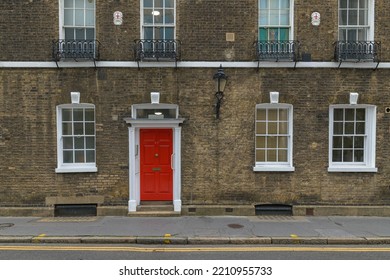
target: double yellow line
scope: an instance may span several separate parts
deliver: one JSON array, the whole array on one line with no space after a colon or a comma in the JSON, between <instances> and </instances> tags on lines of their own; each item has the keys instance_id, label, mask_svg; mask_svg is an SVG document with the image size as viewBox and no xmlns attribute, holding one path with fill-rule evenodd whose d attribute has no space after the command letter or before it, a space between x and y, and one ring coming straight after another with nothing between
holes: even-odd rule
<instances>
[{"instance_id":1,"label":"double yellow line","mask_svg":"<svg viewBox=\"0 0 390 280\"><path fill-rule=\"evenodd\" d=\"M24 246L21 245L17 246L0 246L0 251L91 251L102 252L100 251L109 252L142 252L146 253L161 252L236 252L390 252L390 247L301 247L297 246L285 247L271 247L273 246L265 247L189 247L191 246L183 247L155 247L109 246L70 246L62 245L64 246L52 245L40 245Z\"/></svg>"}]
</instances>

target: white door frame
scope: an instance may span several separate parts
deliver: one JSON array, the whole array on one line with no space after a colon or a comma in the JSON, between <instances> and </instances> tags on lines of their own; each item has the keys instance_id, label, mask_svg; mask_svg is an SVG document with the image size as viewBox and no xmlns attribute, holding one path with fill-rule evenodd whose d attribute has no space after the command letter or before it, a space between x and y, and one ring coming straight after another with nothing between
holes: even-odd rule
<instances>
[{"instance_id":1,"label":"white door frame","mask_svg":"<svg viewBox=\"0 0 390 280\"><path fill-rule=\"evenodd\" d=\"M180 124L183 123L184 119L164 119L160 120L125 118L126 123L129 124L128 130L129 140L129 191L128 212L137 212L137 206L140 205L140 158L139 149L140 129L150 128L151 129L173 129L173 160L172 164L173 172L173 204L175 212L181 212L181 208L182 204L181 199L181 129Z\"/></svg>"}]
</instances>

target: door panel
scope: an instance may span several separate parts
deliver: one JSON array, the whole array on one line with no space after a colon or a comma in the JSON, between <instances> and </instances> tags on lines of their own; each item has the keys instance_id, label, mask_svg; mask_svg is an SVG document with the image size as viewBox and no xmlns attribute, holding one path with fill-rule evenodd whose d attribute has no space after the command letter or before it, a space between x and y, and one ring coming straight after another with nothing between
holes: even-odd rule
<instances>
[{"instance_id":1,"label":"door panel","mask_svg":"<svg viewBox=\"0 0 390 280\"><path fill-rule=\"evenodd\" d=\"M171 159L173 146L172 143L172 129L142 129L140 132L140 161L141 183L141 200L173 200L173 172L171 166Z\"/></svg>"}]
</instances>

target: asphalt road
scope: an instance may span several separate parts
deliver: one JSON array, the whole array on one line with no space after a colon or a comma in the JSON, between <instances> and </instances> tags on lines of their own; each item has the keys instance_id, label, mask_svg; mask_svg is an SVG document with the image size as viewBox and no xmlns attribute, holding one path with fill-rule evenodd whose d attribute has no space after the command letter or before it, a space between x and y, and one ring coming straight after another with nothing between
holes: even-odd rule
<instances>
[{"instance_id":1,"label":"asphalt road","mask_svg":"<svg viewBox=\"0 0 390 280\"><path fill-rule=\"evenodd\" d=\"M384 246L301 246L294 245L290 246L180 246L154 245L156 246L136 245L86 245L76 244L68 245L58 244L54 245L44 244L35 245L31 244L0 244L0 260L206 260L314 260L390 260L390 245Z\"/></svg>"}]
</instances>

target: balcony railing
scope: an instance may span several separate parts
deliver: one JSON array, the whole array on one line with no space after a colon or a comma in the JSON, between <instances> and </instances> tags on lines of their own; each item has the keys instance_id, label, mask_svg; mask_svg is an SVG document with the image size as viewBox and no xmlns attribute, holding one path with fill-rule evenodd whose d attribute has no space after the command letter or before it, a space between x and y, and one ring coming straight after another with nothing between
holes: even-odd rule
<instances>
[{"instance_id":1,"label":"balcony railing","mask_svg":"<svg viewBox=\"0 0 390 280\"><path fill-rule=\"evenodd\" d=\"M258 41L254 43L255 47L256 61L297 61L299 57L299 41Z\"/></svg>"},{"instance_id":2,"label":"balcony railing","mask_svg":"<svg viewBox=\"0 0 390 280\"><path fill-rule=\"evenodd\" d=\"M180 58L180 50L181 44L179 40L174 40L168 39L170 40L150 39L139 39L135 40L134 51L134 56L136 61L154 60L158 61L160 60L173 61L177 62Z\"/></svg>"},{"instance_id":3,"label":"balcony railing","mask_svg":"<svg viewBox=\"0 0 390 280\"><path fill-rule=\"evenodd\" d=\"M354 41L356 42L348 41L336 41L335 44L335 53L334 51L335 60L340 62L347 61L366 61L379 62L380 60L381 46L380 42L372 41Z\"/></svg>"},{"instance_id":4,"label":"balcony railing","mask_svg":"<svg viewBox=\"0 0 390 280\"><path fill-rule=\"evenodd\" d=\"M99 52L100 42L97 40L65 40L59 39L61 40L54 40L52 44L52 54L53 60L57 62L63 60L67 59L82 60L93 60L94 62L99 59Z\"/></svg>"}]
</instances>

